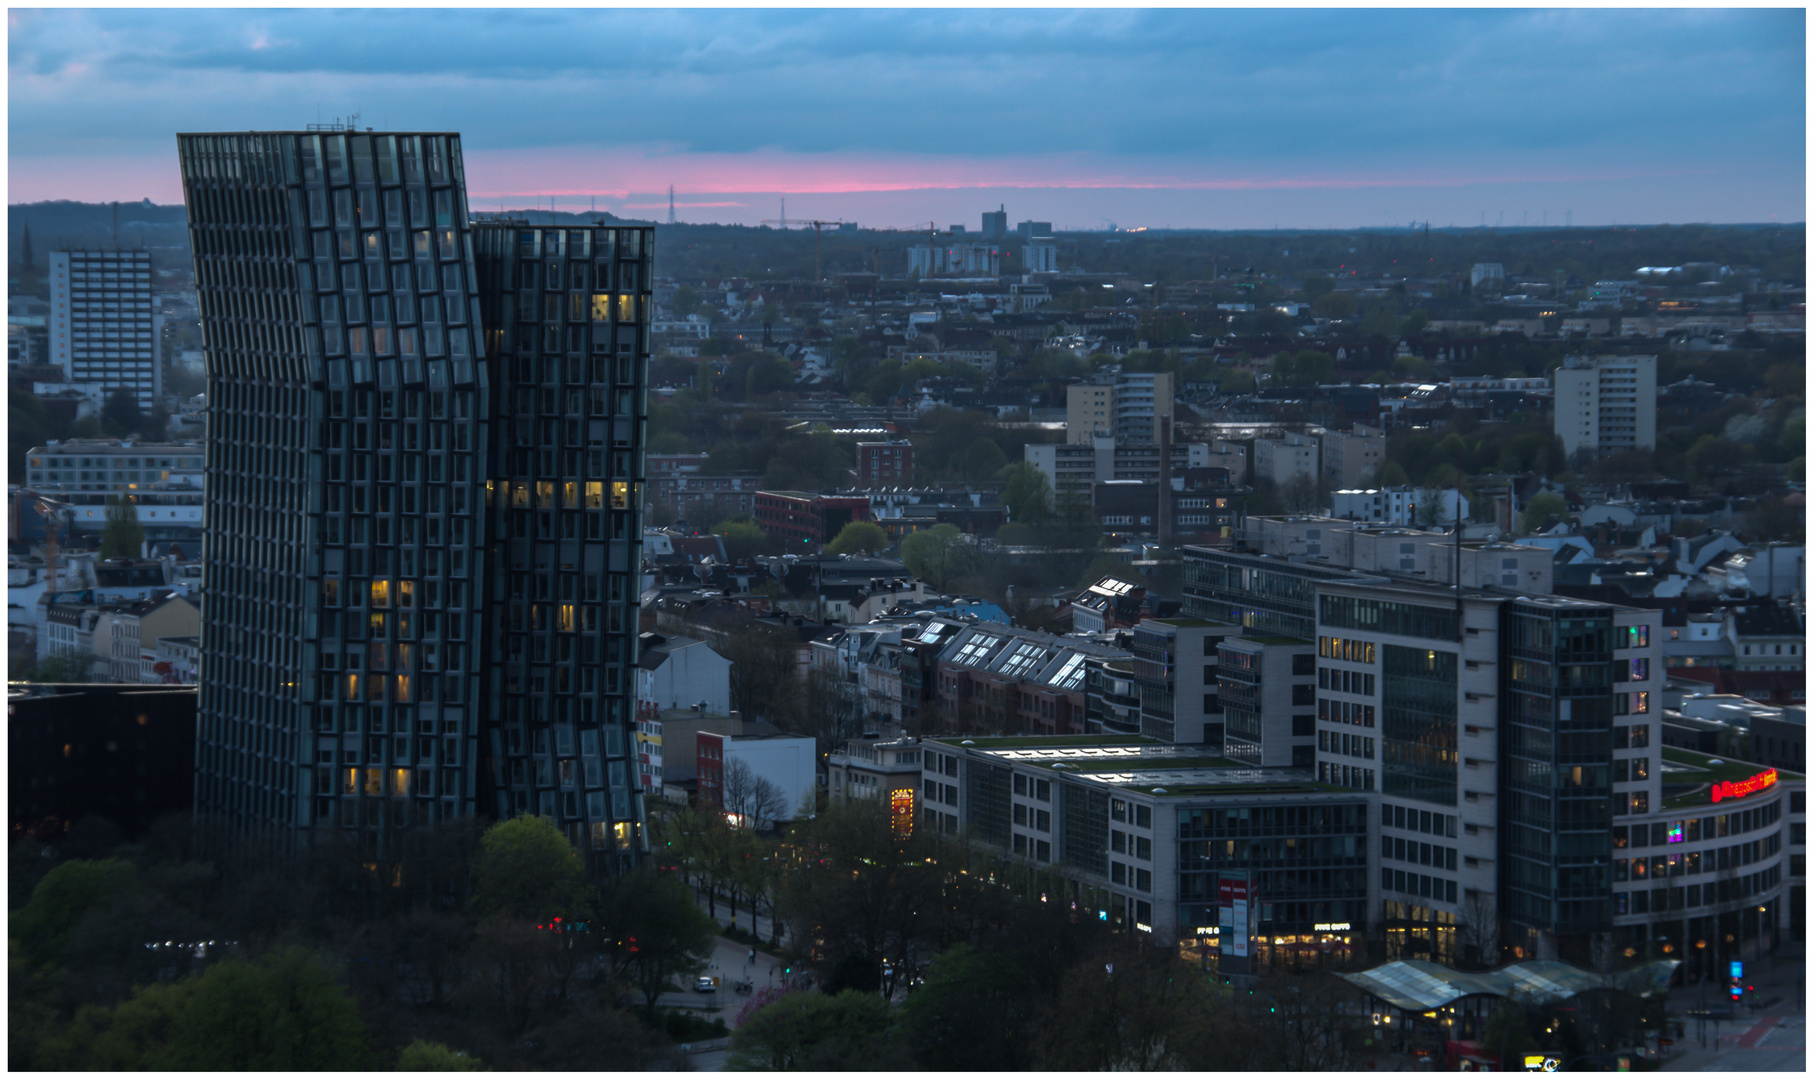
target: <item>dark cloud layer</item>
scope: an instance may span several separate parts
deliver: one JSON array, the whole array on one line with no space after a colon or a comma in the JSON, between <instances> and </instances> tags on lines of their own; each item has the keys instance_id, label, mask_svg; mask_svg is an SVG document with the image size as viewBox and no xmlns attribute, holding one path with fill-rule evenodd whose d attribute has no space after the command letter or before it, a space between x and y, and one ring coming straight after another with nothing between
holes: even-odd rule
<instances>
[{"instance_id":1,"label":"dark cloud layer","mask_svg":"<svg viewBox=\"0 0 1814 1080\"><path fill-rule=\"evenodd\" d=\"M473 146L534 152L634 147L703 154L907 155L1004 160L1070 153L1163 170L1328 176L1361 172L1606 174L1680 166L1685 157L1782 172L1789 186L1805 184L1805 14L1799 10L1526 11L730 10L14 10L9 13L9 117L15 178L37 157L167 153L172 130L276 128L358 111L375 126L462 129Z\"/></svg>"}]
</instances>

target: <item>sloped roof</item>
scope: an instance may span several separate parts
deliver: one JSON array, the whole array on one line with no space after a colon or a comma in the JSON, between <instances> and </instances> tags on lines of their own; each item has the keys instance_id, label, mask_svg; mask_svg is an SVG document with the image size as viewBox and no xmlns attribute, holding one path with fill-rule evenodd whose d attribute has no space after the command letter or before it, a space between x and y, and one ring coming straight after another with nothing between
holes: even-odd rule
<instances>
[{"instance_id":1,"label":"sloped roof","mask_svg":"<svg viewBox=\"0 0 1814 1080\"><path fill-rule=\"evenodd\" d=\"M1360 973L1338 973L1341 978L1400 1009L1421 1012L1442 1007L1466 996L1485 995L1516 998L1542 1004L1559 1001L1607 985L1646 994L1663 990L1680 960L1655 960L1607 978L1560 961L1527 961L1486 973L1464 973L1430 961L1400 959Z\"/></svg>"}]
</instances>

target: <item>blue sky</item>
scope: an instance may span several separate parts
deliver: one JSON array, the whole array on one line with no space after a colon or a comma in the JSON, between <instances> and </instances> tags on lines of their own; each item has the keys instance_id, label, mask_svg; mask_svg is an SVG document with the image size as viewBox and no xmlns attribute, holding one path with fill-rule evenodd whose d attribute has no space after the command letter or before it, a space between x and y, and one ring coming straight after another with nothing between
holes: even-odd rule
<instances>
[{"instance_id":1,"label":"blue sky","mask_svg":"<svg viewBox=\"0 0 1814 1080\"><path fill-rule=\"evenodd\" d=\"M667 184L676 185L681 220L753 222L787 213L889 225L974 223L983 208L1067 226L1339 227L1393 224L1563 223L1802 220L1806 215L1805 12L1794 10L690 10L10 10L9 15L9 202L54 198L178 200L173 132L291 128L356 112L372 127L461 130L474 206L559 205L665 218Z\"/></svg>"}]
</instances>

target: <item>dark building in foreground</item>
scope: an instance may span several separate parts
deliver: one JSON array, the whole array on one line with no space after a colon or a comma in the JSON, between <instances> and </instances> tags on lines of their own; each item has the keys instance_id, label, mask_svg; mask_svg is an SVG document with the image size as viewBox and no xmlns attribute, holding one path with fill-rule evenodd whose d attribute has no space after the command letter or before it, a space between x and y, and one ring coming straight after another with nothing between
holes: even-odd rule
<instances>
[{"instance_id":1,"label":"dark building in foreground","mask_svg":"<svg viewBox=\"0 0 1814 1080\"><path fill-rule=\"evenodd\" d=\"M380 133L335 130L179 135L209 378L206 670L200 696L195 808L247 825L358 830L380 857L387 829L465 815L546 814L587 850L634 859L639 818L628 763L635 646L632 575L638 567L651 229L635 227L546 228L468 218L458 134Z\"/></svg>"},{"instance_id":2,"label":"dark building in foreground","mask_svg":"<svg viewBox=\"0 0 1814 1080\"><path fill-rule=\"evenodd\" d=\"M129 838L137 838L159 816L191 810L193 799L197 694L195 687L163 687L122 684L16 684L9 694L7 733L9 822L15 838L26 830L52 835L91 815L108 819Z\"/></svg>"}]
</instances>

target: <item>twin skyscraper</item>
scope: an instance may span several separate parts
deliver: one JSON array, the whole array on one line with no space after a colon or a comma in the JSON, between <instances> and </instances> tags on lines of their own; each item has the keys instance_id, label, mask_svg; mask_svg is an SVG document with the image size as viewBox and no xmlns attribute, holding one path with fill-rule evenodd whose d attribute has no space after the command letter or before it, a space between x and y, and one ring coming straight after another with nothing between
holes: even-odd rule
<instances>
[{"instance_id":1,"label":"twin skyscraper","mask_svg":"<svg viewBox=\"0 0 1814 1080\"><path fill-rule=\"evenodd\" d=\"M470 815L546 815L607 872L634 863L644 842L631 754L653 228L593 222L555 225L469 217L460 138L456 133L379 133L319 124L311 130L178 135L206 352L208 397L205 623L195 808L242 826L349 830L372 860L392 857L397 828Z\"/></svg>"}]
</instances>

